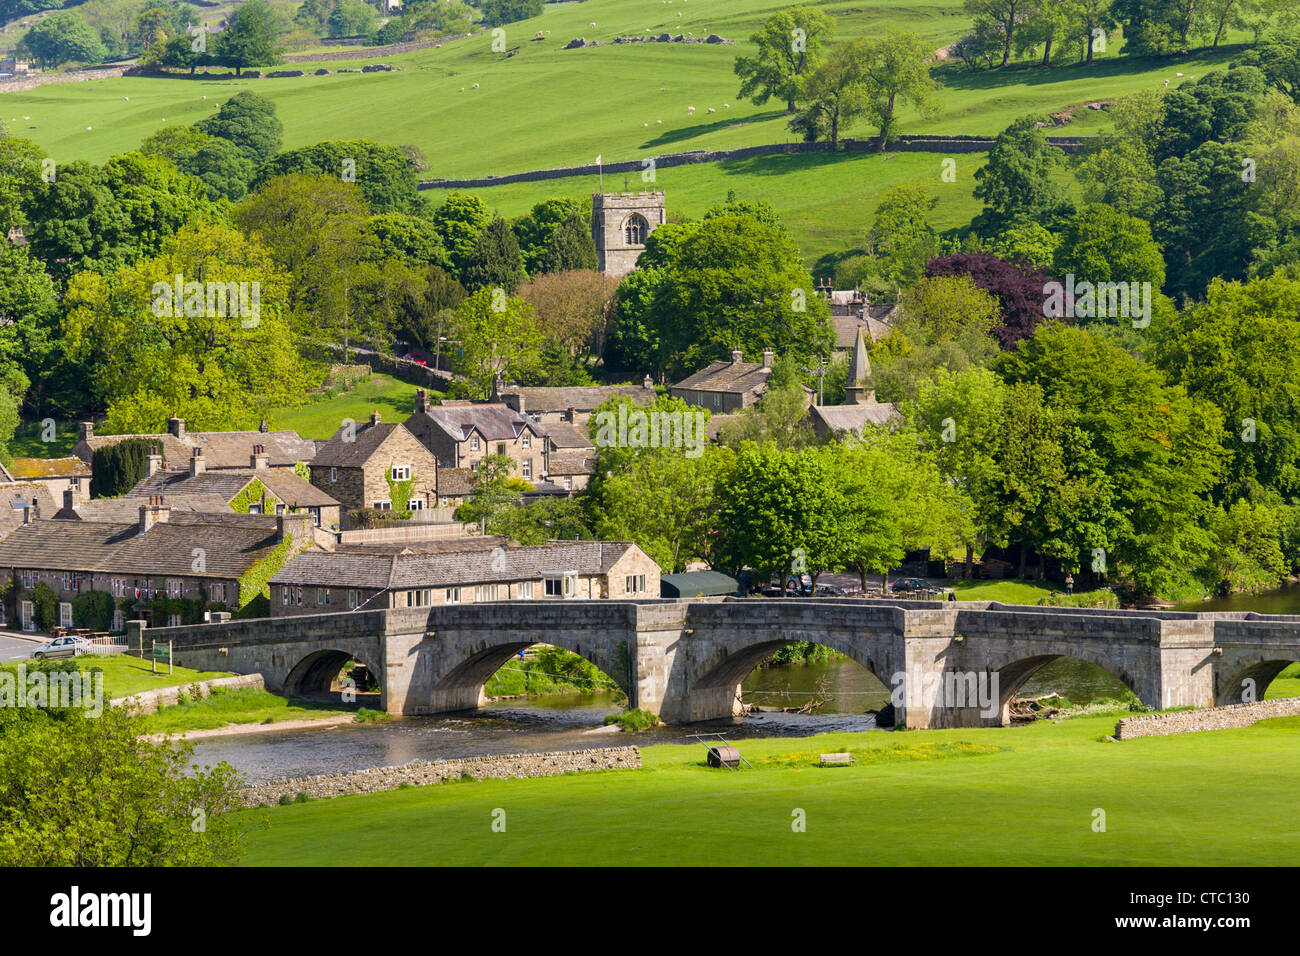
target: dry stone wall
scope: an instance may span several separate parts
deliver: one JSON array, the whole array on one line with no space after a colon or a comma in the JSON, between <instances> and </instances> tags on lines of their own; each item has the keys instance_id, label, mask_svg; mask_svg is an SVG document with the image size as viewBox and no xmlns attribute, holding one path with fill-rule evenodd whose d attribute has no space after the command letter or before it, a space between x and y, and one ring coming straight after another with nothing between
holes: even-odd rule
<instances>
[{"instance_id":1,"label":"dry stone wall","mask_svg":"<svg viewBox=\"0 0 1300 956\"><path fill-rule=\"evenodd\" d=\"M1117 722L1114 736L1120 740L1142 737L1180 734L1229 729L1244 727L1269 718L1300 715L1300 697L1208 708L1125 718Z\"/></svg>"},{"instance_id":2,"label":"dry stone wall","mask_svg":"<svg viewBox=\"0 0 1300 956\"><path fill-rule=\"evenodd\" d=\"M144 714L152 714L162 707L176 705L183 691L188 697L196 693L201 697L207 698L214 689L232 690L245 688L264 689L264 680L260 673L206 680L178 686L162 688L111 700L109 706L129 706Z\"/></svg>"},{"instance_id":3,"label":"dry stone wall","mask_svg":"<svg viewBox=\"0 0 1300 956\"><path fill-rule=\"evenodd\" d=\"M250 807L277 803L282 797L297 798L300 793L313 798L326 798L352 794L372 793L398 789L405 785L424 786L461 778L467 774L477 780L540 777L592 770L639 769L641 765L640 751L636 746L573 751L502 755L432 761L418 761L395 767L382 767L353 772L288 779L257 784L241 791L243 806Z\"/></svg>"}]
</instances>

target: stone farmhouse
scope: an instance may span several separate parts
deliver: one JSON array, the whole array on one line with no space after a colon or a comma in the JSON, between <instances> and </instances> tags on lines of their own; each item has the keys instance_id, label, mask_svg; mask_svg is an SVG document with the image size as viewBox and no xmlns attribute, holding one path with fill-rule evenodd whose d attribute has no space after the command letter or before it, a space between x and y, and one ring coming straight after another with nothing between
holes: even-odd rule
<instances>
[{"instance_id":1,"label":"stone farmhouse","mask_svg":"<svg viewBox=\"0 0 1300 956\"><path fill-rule=\"evenodd\" d=\"M653 383L647 374L642 385L561 387L524 387L516 385L507 386L497 383L494 387L492 399L505 405L547 427L558 423L585 424L597 407L612 398L624 397L641 404L648 404L656 398Z\"/></svg>"},{"instance_id":2,"label":"stone farmhouse","mask_svg":"<svg viewBox=\"0 0 1300 956\"><path fill-rule=\"evenodd\" d=\"M585 489L596 464L597 450L586 424L571 424L563 422L549 425L547 431L547 478L553 484L569 492Z\"/></svg>"},{"instance_id":3,"label":"stone farmhouse","mask_svg":"<svg viewBox=\"0 0 1300 956\"><path fill-rule=\"evenodd\" d=\"M450 605L510 600L618 599L659 596L659 567L637 545L625 542L574 541L548 543L544 545L488 548L480 544L466 544L463 550L427 549L413 545L395 552L368 548L340 548L332 553L314 549L300 553L271 578L271 616L283 616L380 609Z\"/></svg>"},{"instance_id":4,"label":"stone farmhouse","mask_svg":"<svg viewBox=\"0 0 1300 956\"><path fill-rule=\"evenodd\" d=\"M436 458L438 467L476 470L482 459L490 455L505 455L515 462L514 474L528 481L538 481L546 476L547 430L504 403L445 402L439 405L429 405L423 389L417 395L414 414L406 421L406 426Z\"/></svg>"},{"instance_id":5,"label":"stone farmhouse","mask_svg":"<svg viewBox=\"0 0 1300 956\"><path fill-rule=\"evenodd\" d=\"M272 469L263 446L254 445L249 468L208 471L202 447L193 447L188 470L182 471L161 469L159 456L149 456L148 475L127 492L127 499L144 498L162 494L174 508L178 501L196 496L208 501L215 496L223 503L219 510L255 514L309 514L317 528L338 528L340 519L340 502L292 471Z\"/></svg>"},{"instance_id":6,"label":"stone farmhouse","mask_svg":"<svg viewBox=\"0 0 1300 956\"><path fill-rule=\"evenodd\" d=\"M24 458L14 458L8 468L0 464L0 482L28 482L39 483L45 486L55 501L61 500L65 490L72 489L80 493L88 493L91 470L88 464L79 458L74 456L54 459Z\"/></svg>"},{"instance_id":7,"label":"stone farmhouse","mask_svg":"<svg viewBox=\"0 0 1300 956\"><path fill-rule=\"evenodd\" d=\"M202 449L208 470L248 468L256 446L262 446L269 468L293 470L298 463L310 463L316 455L317 442L302 438L293 430L270 430L265 421L257 431L193 432L187 430L185 420L174 415L169 419L167 434L95 436L93 422L82 422L79 427L79 440L73 450L74 456L90 464L95 450L133 438L150 439L162 457L163 467L186 468L194 448Z\"/></svg>"},{"instance_id":8,"label":"stone farmhouse","mask_svg":"<svg viewBox=\"0 0 1300 956\"><path fill-rule=\"evenodd\" d=\"M368 423L342 426L327 442L321 443L311 466L311 484L349 509L402 510L420 511L436 506L438 461L405 423L384 423L379 412L372 412ZM395 490L404 495L405 500L393 501Z\"/></svg>"},{"instance_id":9,"label":"stone farmhouse","mask_svg":"<svg viewBox=\"0 0 1300 956\"><path fill-rule=\"evenodd\" d=\"M288 541L288 550L312 543L311 522L307 515L264 516L239 514L173 513L162 498L156 497L140 502L136 522L34 519L12 531L0 544L0 576L12 582L0 608L6 623L12 621L26 631L36 630L33 590L42 582L56 592L59 626L82 626L75 618L73 601L91 591L107 592L115 602L113 629L120 630L125 619L142 618L157 626L200 622L205 611L235 611L262 589L261 583L244 578L264 561L276 561L275 552Z\"/></svg>"},{"instance_id":10,"label":"stone farmhouse","mask_svg":"<svg viewBox=\"0 0 1300 956\"><path fill-rule=\"evenodd\" d=\"M37 482L8 482L0 484L0 541L17 528L41 517L52 518L57 508L57 504L44 484Z\"/></svg>"},{"instance_id":11,"label":"stone farmhouse","mask_svg":"<svg viewBox=\"0 0 1300 956\"><path fill-rule=\"evenodd\" d=\"M730 361L715 362L669 388L671 394L691 404L703 407L717 414L730 414L754 404L766 392L775 357L773 350L765 350L762 363L746 363L740 350L734 350Z\"/></svg>"}]
</instances>

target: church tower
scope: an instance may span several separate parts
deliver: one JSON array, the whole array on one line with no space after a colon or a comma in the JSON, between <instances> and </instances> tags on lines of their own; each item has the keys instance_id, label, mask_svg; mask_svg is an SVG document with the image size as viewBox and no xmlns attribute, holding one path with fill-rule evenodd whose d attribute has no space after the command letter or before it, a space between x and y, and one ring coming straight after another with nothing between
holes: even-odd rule
<instances>
[{"instance_id":1,"label":"church tower","mask_svg":"<svg viewBox=\"0 0 1300 956\"><path fill-rule=\"evenodd\" d=\"M598 258L598 269L604 274L621 278L632 271L640 254L644 251L646 237L666 221L665 193L661 192L625 193L593 194L592 232Z\"/></svg>"}]
</instances>

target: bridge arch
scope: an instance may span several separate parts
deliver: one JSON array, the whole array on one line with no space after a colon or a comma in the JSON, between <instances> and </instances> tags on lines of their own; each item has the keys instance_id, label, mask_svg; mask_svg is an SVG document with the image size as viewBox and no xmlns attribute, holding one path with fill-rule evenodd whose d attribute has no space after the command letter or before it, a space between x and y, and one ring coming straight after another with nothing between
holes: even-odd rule
<instances>
[{"instance_id":1,"label":"bridge arch","mask_svg":"<svg viewBox=\"0 0 1300 956\"><path fill-rule=\"evenodd\" d=\"M434 712L472 710L483 706L486 702L484 688L489 678L514 657L531 647L542 644L558 647L582 658L597 668L631 699L627 662L600 645L567 639L563 636L548 636L545 641L530 637L503 635L500 643L494 642L481 647L450 668L435 681L432 688L432 708Z\"/></svg>"},{"instance_id":2,"label":"bridge arch","mask_svg":"<svg viewBox=\"0 0 1300 956\"><path fill-rule=\"evenodd\" d=\"M1257 702L1263 700L1270 684L1288 667L1300 660L1300 652L1288 657L1277 656L1277 651L1236 661L1233 666L1225 670L1227 676L1216 679L1215 696L1215 706Z\"/></svg>"},{"instance_id":3,"label":"bridge arch","mask_svg":"<svg viewBox=\"0 0 1300 956\"><path fill-rule=\"evenodd\" d=\"M1117 666L1113 660L1080 647L1061 653L1048 653L1022 657L1004 664L996 669L998 677L999 707L998 721L1003 727L1010 724L1010 703L1028 681L1049 664L1064 659L1078 660L1094 665L1118 680L1149 706L1160 706L1160 701L1144 700L1142 685L1121 666Z\"/></svg>"},{"instance_id":4,"label":"bridge arch","mask_svg":"<svg viewBox=\"0 0 1300 956\"><path fill-rule=\"evenodd\" d=\"M283 691L286 696L307 696L311 694L328 693L332 688L334 680L349 660L366 665L372 675L379 680L382 690L384 679L383 669L371 662L360 659L355 653L336 648L324 648L312 651L300 659L289 671L283 683Z\"/></svg>"}]
</instances>

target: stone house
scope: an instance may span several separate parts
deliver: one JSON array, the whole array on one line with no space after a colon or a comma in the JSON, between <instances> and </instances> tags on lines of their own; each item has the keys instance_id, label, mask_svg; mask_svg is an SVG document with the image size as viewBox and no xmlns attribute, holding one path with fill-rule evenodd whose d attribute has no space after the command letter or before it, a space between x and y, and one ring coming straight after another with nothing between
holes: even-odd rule
<instances>
[{"instance_id":1,"label":"stone house","mask_svg":"<svg viewBox=\"0 0 1300 956\"><path fill-rule=\"evenodd\" d=\"M14 458L8 468L0 464L0 480L7 482L25 482L40 483L46 487L55 502L62 500L64 491L70 489L82 494L88 494L91 468L79 458L73 457L49 459L31 458Z\"/></svg>"},{"instance_id":2,"label":"stone house","mask_svg":"<svg viewBox=\"0 0 1300 956\"><path fill-rule=\"evenodd\" d=\"M643 405L651 403L656 395L651 378L647 375L641 385L561 387L527 387L515 385L505 386L498 380L493 391L493 401L502 403L548 428L558 423L585 424L596 408L612 398L626 398Z\"/></svg>"},{"instance_id":3,"label":"stone house","mask_svg":"<svg viewBox=\"0 0 1300 956\"><path fill-rule=\"evenodd\" d=\"M372 412L368 423L344 426L320 446L310 468L311 484L338 501L347 509L405 510L418 511L436 506L438 461L404 423L384 423L379 412ZM405 500L393 501L395 491L404 495Z\"/></svg>"},{"instance_id":4,"label":"stone house","mask_svg":"<svg viewBox=\"0 0 1300 956\"><path fill-rule=\"evenodd\" d=\"M669 393L691 404L706 408L717 415L733 413L756 403L766 391L775 358L773 350L765 350L762 363L746 363L740 350L734 350L730 361L715 362L671 387Z\"/></svg>"},{"instance_id":5,"label":"stone house","mask_svg":"<svg viewBox=\"0 0 1300 956\"><path fill-rule=\"evenodd\" d=\"M111 629L120 630L125 619L142 618L156 626L201 622L204 611L238 609L264 585L245 577L263 562L290 557L281 547L288 540L290 549L313 541L309 516L275 516L187 512L173 514L164 500L156 496L139 503L136 522L33 519L15 529L0 544L0 577L11 582L0 608L0 617L27 631L35 630L34 589L42 582L56 593L60 626L84 626L75 619L73 601L92 590L110 594L115 604Z\"/></svg>"},{"instance_id":6,"label":"stone house","mask_svg":"<svg viewBox=\"0 0 1300 956\"><path fill-rule=\"evenodd\" d=\"M282 616L394 608L451 605L510 600L617 599L658 598L660 573L657 565L637 545L627 542L569 541L533 546L485 548L482 543L463 545L463 550L422 548L416 544L395 552L368 548L340 548L333 552L311 549L298 554L271 578L271 614Z\"/></svg>"},{"instance_id":7,"label":"stone house","mask_svg":"<svg viewBox=\"0 0 1300 956\"><path fill-rule=\"evenodd\" d=\"M887 427L903 417L892 403L882 403L877 401L874 389L870 389L871 369L865 343L865 331L860 328L856 334L846 379L846 398L843 406L809 406L808 417L818 437L841 437L846 434L860 435L868 428Z\"/></svg>"},{"instance_id":8,"label":"stone house","mask_svg":"<svg viewBox=\"0 0 1300 956\"><path fill-rule=\"evenodd\" d=\"M597 450L586 424L557 423L549 426L547 439L548 450L547 481L569 492L585 489L596 464Z\"/></svg>"},{"instance_id":9,"label":"stone house","mask_svg":"<svg viewBox=\"0 0 1300 956\"><path fill-rule=\"evenodd\" d=\"M490 455L504 455L515 461L514 475L529 481L541 480L546 474L546 429L504 403L447 402L434 406L428 404L426 393L421 389L416 396L415 413L404 423L436 457L439 468L465 468L476 470L482 459Z\"/></svg>"},{"instance_id":10,"label":"stone house","mask_svg":"<svg viewBox=\"0 0 1300 956\"><path fill-rule=\"evenodd\" d=\"M186 468L195 447L203 452L207 470L248 469L256 445L262 447L269 468L292 471L300 463L310 463L316 455L317 442L300 436L293 430L271 430L264 420L257 431L193 432L187 429L185 420L173 415L168 422L168 431L164 434L150 434L95 436L93 422L81 422L79 428L79 439L73 450L75 456L90 465L95 450L133 438L147 438L158 450L164 468Z\"/></svg>"},{"instance_id":11,"label":"stone house","mask_svg":"<svg viewBox=\"0 0 1300 956\"><path fill-rule=\"evenodd\" d=\"M202 500L218 499L224 504L219 510L255 514L309 514L317 528L337 529L340 521L340 502L292 471L271 468L263 446L254 445L248 468L207 471L206 458L201 447L193 448L188 469L184 471L162 469L160 455L148 456L148 474L126 493L127 499L164 495L173 507L181 500L196 497Z\"/></svg>"},{"instance_id":12,"label":"stone house","mask_svg":"<svg viewBox=\"0 0 1300 956\"><path fill-rule=\"evenodd\" d=\"M54 516L57 509L56 502L45 485L38 482L9 482L0 484L0 541L16 528L42 517L49 518Z\"/></svg>"}]
</instances>

